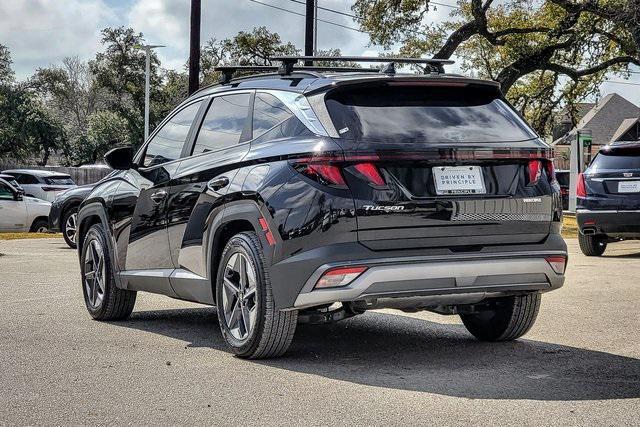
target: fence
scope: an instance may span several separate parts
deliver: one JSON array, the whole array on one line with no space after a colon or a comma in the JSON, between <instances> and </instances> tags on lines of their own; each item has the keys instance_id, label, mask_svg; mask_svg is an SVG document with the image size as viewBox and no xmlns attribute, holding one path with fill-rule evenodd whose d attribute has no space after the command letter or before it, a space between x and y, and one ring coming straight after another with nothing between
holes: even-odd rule
<instances>
[{"instance_id":1,"label":"fence","mask_svg":"<svg viewBox=\"0 0 640 427\"><path fill-rule=\"evenodd\" d=\"M6 164L0 163L0 171L14 169L29 169L44 170L63 173L70 175L77 184L80 185L91 184L97 182L111 172L111 169L107 168L91 168L65 167L43 166L45 167L37 166L23 166L16 164Z\"/></svg>"}]
</instances>

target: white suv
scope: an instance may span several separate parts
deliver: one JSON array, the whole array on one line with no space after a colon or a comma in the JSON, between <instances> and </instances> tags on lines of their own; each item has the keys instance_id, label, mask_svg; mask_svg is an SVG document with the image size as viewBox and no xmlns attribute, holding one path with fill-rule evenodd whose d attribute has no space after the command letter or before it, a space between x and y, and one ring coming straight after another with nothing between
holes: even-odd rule
<instances>
[{"instance_id":1,"label":"white suv","mask_svg":"<svg viewBox=\"0 0 640 427\"><path fill-rule=\"evenodd\" d=\"M51 207L51 203L31 197L24 197L20 191L11 185L5 179L0 179L0 232L23 232L27 231L40 232L44 232L48 231L48 215Z\"/></svg>"},{"instance_id":2,"label":"white suv","mask_svg":"<svg viewBox=\"0 0 640 427\"><path fill-rule=\"evenodd\" d=\"M69 189L77 186L70 175L58 172L43 170L16 169L3 171L2 173L13 176L25 191L25 195L48 201L53 202L58 194Z\"/></svg>"}]
</instances>

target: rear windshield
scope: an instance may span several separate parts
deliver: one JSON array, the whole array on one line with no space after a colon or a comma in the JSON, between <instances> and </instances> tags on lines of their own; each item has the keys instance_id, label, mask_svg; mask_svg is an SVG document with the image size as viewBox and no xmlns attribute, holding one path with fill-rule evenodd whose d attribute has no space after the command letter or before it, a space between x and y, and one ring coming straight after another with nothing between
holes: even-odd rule
<instances>
[{"instance_id":1,"label":"rear windshield","mask_svg":"<svg viewBox=\"0 0 640 427\"><path fill-rule=\"evenodd\" d=\"M640 149L634 150L624 149L626 150L619 150L608 153L601 152L595 157L591 166L592 169L640 169Z\"/></svg>"},{"instance_id":2,"label":"rear windshield","mask_svg":"<svg viewBox=\"0 0 640 427\"><path fill-rule=\"evenodd\" d=\"M374 142L433 143L468 142L504 142L528 140L538 136L499 96L494 87L463 86L389 86L352 88L334 91L327 95L326 105L334 125L342 138L359 141Z\"/></svg>"},{"instance_id":3,"label":"rear windshield","mask_svg":"<svg viewBox=\"0 0 640 427\"><path fill-rule=\"evenodd\" d=\"M75 185L75 184L71 177L66 177L62 176L60 177L56 176L54 177L45 177L44 180L46 184L51 185Z\"/></svg>"}]
</instances>

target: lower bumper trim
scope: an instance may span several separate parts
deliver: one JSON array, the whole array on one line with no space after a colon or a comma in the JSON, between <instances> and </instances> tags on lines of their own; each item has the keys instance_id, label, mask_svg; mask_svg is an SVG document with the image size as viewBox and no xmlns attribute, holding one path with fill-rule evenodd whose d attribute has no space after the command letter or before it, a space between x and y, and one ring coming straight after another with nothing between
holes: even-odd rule
<instances>
[{"instance_id":1,"label":"lower bumper trim","mask_svg":"<svg viewBox=\"0 0 640 427\"><path fill-rule=\"evenodd\" d=\"M435 305L445 304L447 300L456 301L455 295L463 294L479 294L520 292L525 291L545 291L562 287L565 276L556 274L544 257L530 257L532 258L472 259L462 261L428 262L405 264L370 265L369 269L347 286L333 289L313 289L317 279L329 266L324 266L311 276L296 299L294 308L301 308L337 302L343 302L372 299L385 297L404 298L423 296L442 296L446 298L433 299Z\"/></svg>"}]
</instances>

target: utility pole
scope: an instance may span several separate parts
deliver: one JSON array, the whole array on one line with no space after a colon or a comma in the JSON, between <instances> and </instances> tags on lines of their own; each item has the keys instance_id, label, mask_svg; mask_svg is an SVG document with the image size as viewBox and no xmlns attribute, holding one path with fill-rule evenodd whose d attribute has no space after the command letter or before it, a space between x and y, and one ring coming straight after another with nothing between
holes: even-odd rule
<instances>
[{"instance_id":1,"label":"utility pole","mask_svg":"<svg viewBox=\"0 0 640 427\"><path fill-rule=\"evenodd\" d=\"M200 62L200 45L201 23L201 0L191 0L190 33L190 45L189 68L189 95L198 90L199 86Z\"/></svg>"},{"instance_id":2,"label":"utility pole","mask_svg":"<svg viewBox=\"0 0 640 427\"><path fill-rule=\"evenodd\" d=\"M312 56L314 53L314 33L315 11L316 7L315 0L306 0L305 28L305 41L304 56ZM305 66L312 66L314 62L310 61L305 61Z\"/></svg>"},{"instance_id":3,"label":"utility pole","mask_svg":"<svg viewBox=\"0 0 640 427\"><path fill-rule=\"evenodd\" d=\"M314 0L314 26L313 30L314 34L313 55L318 56L318 0Z\"/></svg>"},{"instance_id":4,"label":"utility pole","mask_svg":"<svg viewBox=\"0 0 640 427\"><path fill-rule=\"evenodd\" d=\"M150 86L151 64L151 50L156 48L165 47L161 45L136 45L135 48L142 49L145 51L146 58L145 63L145 100L144 123L144 136L145 142L149 135L149 127L150 105Z\"/></svg>"}]
</instances>

